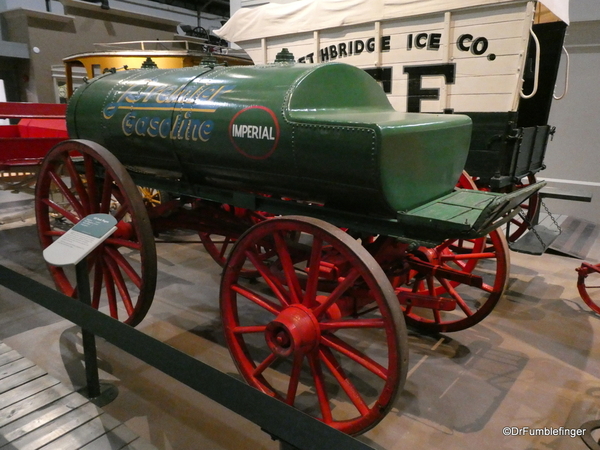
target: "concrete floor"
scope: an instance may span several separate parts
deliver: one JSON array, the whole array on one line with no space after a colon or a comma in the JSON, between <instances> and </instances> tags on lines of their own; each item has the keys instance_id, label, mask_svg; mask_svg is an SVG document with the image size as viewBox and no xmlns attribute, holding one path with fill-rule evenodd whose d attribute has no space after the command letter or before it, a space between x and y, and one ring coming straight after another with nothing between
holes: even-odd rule
<instances>
[{"instance_id":1,"label":"concrete floor","mask_svg":"<svg viewBox=\"0 0 600 450\"><path fill-rule=\"evenodd\" d=\"M580 298L576 288L576 268L582 262L572 258L549 254L534 256L512 253L511 275L506 295L488 318L468 330L436 336L426 336L411 332L409 337L410 353L409 376L402 394L390 414L375 428L359 438L376 450L416 449L477 450L487 448L521 450L574 450L587 448L580 438L564 436L503 436L503 427L556 428L580 428L583 423L600 418L600 317L591 312ZM101 381L114 384L120 392L116 400L104 407L107 412L159 449L225 449L278 449L279 445L256 426L109 344L98 339ZM219 269L198 242L189 244L159 243L159 288L152 308L138 329L194 356L226 373L237 373L219 329L218 298ZM78 389L85 385L81 359L80 333L72 324L5 289L0 287L0 339L68 386ZM0 228L0 263L46 284L51 284L37 241L35 222L20 211ZM600 263L600 241L590 249L587 262Z\"/></svg>"}]
</instances>

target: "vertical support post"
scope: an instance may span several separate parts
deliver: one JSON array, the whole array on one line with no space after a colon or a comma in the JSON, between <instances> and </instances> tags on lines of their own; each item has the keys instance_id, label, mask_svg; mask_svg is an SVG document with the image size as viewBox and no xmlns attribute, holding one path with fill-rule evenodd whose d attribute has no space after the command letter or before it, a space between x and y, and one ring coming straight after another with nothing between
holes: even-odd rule
<instances>
[{"instance_id":1,"label":"vertical support post","mask_svg":"<svg viewBox=\"0 0 600 450\"><path fill-rule=\"evenodd\" d=\"M95 342L95 335L82 327L82 337L86 375L88 398L92 399L100 396L101 392L99 379L97 359L97 354ZM80 262L75 265L77 285L77 292L79 300L86 305L91 306L91 302L90 287L88 275L87 259L83 258Z\"/></svg>"}]
</instances>

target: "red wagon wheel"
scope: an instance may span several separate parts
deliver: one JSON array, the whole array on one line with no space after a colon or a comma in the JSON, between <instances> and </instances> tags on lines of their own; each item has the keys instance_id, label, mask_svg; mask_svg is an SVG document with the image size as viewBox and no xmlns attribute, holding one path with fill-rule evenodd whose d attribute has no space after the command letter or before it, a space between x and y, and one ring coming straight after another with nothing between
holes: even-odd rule
<instances>
[{"instance_id":1,"label":"red wagon wheel","mask_svg":"<svg viewBox=\"0 0 600 450\"><path fill-rule=\"evenodd\" d=\"M451 239L434 248L422 248L416 253L425 261L435 266L437 270L428 270L430 266L411 270L407 285L396 287L399 298L405 293L426 295L440 299L448 300L455 305L451 310L435 309L406 305L404 312L407 324L429 332L447 332L463 330L476 324L489 315L503 294L508 279L510 262L508 246L504 236L499 230L495 230L485 237L471 240Z\"/></svg>"},{"instance_id":2,"label":"red wagon wheel","mask_svg":"<svg viewBox=\"0 0 600 450\"><path fill-rule=\"evenodd\" d=\"M392 288L384 273L369 253L347 234L333 226L317 219L292 216L270 219L254 226L237 241L223 273L220 298L221 316L229 349L240 373L250 385L314 416L333 427L350 434L362 433L377 424L390 409L406 378L407 356L407 341L405 325ZM240 272L248 261L259 272L264 283L252 283L243 279Z\"/></svg>"},{"instance_id":3,"label":"red wagon wheel","mask_svg":"<svg viewBox=\"0 0 600 450\"><path fill-rule=\"evenodd\" d=\"M515 242L527 231L534 222L536 218L541 202L538 190L520 205L521 213L511 219L507 225L507 236L508 242ZM463 173L456 186L463 189L477 189L489 191L489 186L478 186L465 171ZM528 175L507 189L508 193L509 192L524 188L536 183L536 179L535 175Z\"/></svg>"},{"instance_id":4,"label":"red wagon wheel","mask_svg":"<svg viewBox=\"0 0 600 450\"><path fill-rule=\"evenodd\" d=\"M92 213L110 213L117 219L117 231L88 257L93 308L106 310L114 318L134 326L143 319L153 300L156 282L157 264L155 244L148 216L140 195L130 176L122 165L108 150L90 141L72 140L58 144L48 153L41 167L36 189L35 205L38 230L42 248L46 248L83 218ZM76 297L74 272L67 267L48 266L58 289L67 295Z\"/></svg>"},{"instance_id":5,"label":"red wagon wheel","mask_svg":"<svg viewBox=\"0 0 600 450\"><path fill-rule=\"evenodd\" d=\"M392 278L399 299L416 294L430 297L432 305L439 305L444 302L448 305L454 304L450 311L439 308L430 308L407 305L403 307L406 323L418 329L429 332L447 332L463 330L476 324L490 314L503 294L509 276L510 258L506 239L500 231L496 230L485 237L477 239L450 239L433 248L422 247L414 254L428 264L421 267L414 263L405 284L402 279ZM463 189L478 189L467 172L463 172L456 186ZM472 276L479 277L482 281L480 285L474 281Z\"/></svg>"},{"instance_id":6,"label":"red wagon wheel","mask_svg":"<svg viewBox=\"0 0 600 450\"><path fill-rule=\"evenodd\" d=\"M577 286L580 296L584 301L595 313L600 314L600 265L594 265L584 262L580 267L576 269L578 273Z\"/></svg>"},{"instance_id":7,"label":"red wagon wheel","mask_svg":"<svg viewBox=\"0 0 600 450\"><path fill-rule=\"evenodd\" d=\"M216 231L214 232L199 232L200 239L206 251L221 268L225 266L228 257L240 234L226 233L222 231ZM221 205L222 211L229 215L231 220L235 220L247 228L268 218L272 216L259 212L226 204ZM254 278L260 275L258 272L252 269L242 269L243 276L247 278Z\"/></svg>"},{"instance_id":8,"label":"red wagon wheel","mask_svg":"<svg viewBox=\"0 0 600 450\"><path fill-rule=\"evenodd\" d=\"M522 212L516 216L507 224L508 230L508 242L514 242L520 238L534 223L537 214L540 206L540 200L539 191L537 191L520 205ZM536 183L536 179L535 175L529 175L513 185L513 190L516 190L524 188Z\"/></svg>"}]
</instances>

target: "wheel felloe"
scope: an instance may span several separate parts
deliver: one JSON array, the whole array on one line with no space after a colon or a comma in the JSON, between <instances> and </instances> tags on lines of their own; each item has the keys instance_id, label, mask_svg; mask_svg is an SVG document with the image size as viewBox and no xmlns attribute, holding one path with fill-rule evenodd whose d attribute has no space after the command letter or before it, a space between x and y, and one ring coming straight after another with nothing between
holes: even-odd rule
<instances>
[{"instance_id":1,"label":"wheel felloe","mask_svg":"<svg viewBox=\"0 0 600 450\"><path fill-rule=\"evenodd\" d=\"M581 297L589 308L596 313L600 315L600 265L593 265L584 261L580 267L575 270L578 272L577 288Z\"/></svg>"}]
</instances>

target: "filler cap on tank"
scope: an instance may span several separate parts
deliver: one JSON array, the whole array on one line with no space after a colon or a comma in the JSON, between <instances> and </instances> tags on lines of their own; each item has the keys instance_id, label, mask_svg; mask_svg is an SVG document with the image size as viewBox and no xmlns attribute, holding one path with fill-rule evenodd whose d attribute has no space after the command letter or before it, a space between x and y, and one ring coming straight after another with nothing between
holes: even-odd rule
<instances>
[{"instance_id":1,"label":"filler cap on tank","mask_svg":"<svg viewBox=\"0 0 600 450\"><path fill-rule=\"evenodd\" d=\"M211 55L204 56L201 60L199 64L201 66L208 66L213 67L219 65L217 60L216 57L211 54Z\"/></svg>"},{"instance_id":2,"label":"filler cap on tank","mask_svg":"<svg viewBox=\"0 0 600 450\"><path fill-rule=\"evenodd\" d=\"M158 67L156 63L149 57L147 57L145 61L142 63L141 68L144 69L157 69Z\"/></svg>"},{"instance_id":3,"label":"filler cap on tank","mask_svg":"<svg viewBox=\"0 0 600 450\"><path fill-rule=\"evenodd\" d=\"M277 54L274 62L277 63L291 63L295 62L294 55L286 48L282 48L282 50Z\"/></svg>"}]
</instances>

